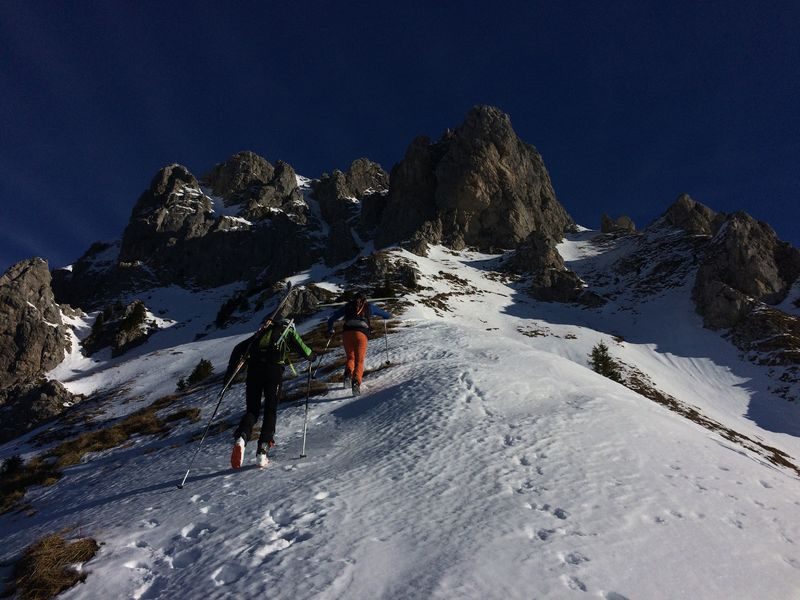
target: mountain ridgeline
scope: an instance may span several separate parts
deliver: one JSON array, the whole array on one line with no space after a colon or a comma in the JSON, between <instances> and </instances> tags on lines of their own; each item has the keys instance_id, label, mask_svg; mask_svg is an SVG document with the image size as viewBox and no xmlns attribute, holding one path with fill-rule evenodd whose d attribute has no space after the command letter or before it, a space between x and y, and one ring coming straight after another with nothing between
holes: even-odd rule
<instances>
[{"instance_id":1,"label":"mountain ridgeline","mask_svg":"<svg viewBox=\"0 0 800 600\"><path fill-rule=\"evenodd\" d=\"M744 213L720 214L682 194L655 223L638 232L628 217L603 218L597 244L619 244L620 254L603 273L576 273L568 270L556 247L565 235L579 230L557 197L540 153L515 134L509 116L494 107L478 106L469 111L463 123L435 140L417 136L390 174L374 162L359 158L344 172L337 170L313 180L304 180L284 161L270 162L252 152L239 152L198 178L182 165L172 164L160 170L136 202L120 241L94 244L70 268L50 273L44 260L34 259L14 265L0 280L0 290L7 308L0 317L0 414L16 413L25 430L53 414L52 406L70 404L61 388L56 402L40 414L20 407L32 394L40 399L53 391L43 375L63 359L72 340L62 317L76 310L124 315L133 309L108 309L154 288L175 285L198 291L238 282L247 287L241 298L270 296L278 281L318 264L341 267L339 273L346 281L409 289L414 287L415 274L400 257L388 258L383 249L399 246L424 257L430 245L505 254L503 268L538 301L574 303L595 311L625 294L630 301L687 284L696 308L708 328L724 330L737 347L781 368L778 374L787 387L799 381L800 348L800 251L776 237L774 230ZM130 335L120 340L119 330L104 331L98 326L90 338L95 352L100 340L118 339L117 354L132 346ZM146 324L134 337L138 344L154 331ZM361 256L369 241L377 249L371 256Z\"/></svg>"}]
</instances>

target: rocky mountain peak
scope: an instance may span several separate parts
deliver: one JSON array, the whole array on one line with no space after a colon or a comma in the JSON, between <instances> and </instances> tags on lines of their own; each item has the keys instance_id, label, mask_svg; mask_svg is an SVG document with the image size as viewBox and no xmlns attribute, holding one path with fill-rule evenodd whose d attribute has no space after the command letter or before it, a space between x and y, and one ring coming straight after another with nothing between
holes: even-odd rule
<instances>
[{"instance_id":1,"label":"rocky mountain peak","mask_svg":"<svg viewBox=\"0 0 800 600\"><path fill-rule=\"evenodd\" d=\"M776 233L768 224L758 221L746 213L738 212L724 218L706 252L705 258L698 271L696 283L693 292L699 311L703 316L707 326L714 328L726 328L734 326L758 303L776 304L784 299L790 288L800 275L800 251L789 244L778 239Z\"/></svg>"},{"instance_id":2,"label":"rocky mountain peak","mask_svg":"<svg viewBox=\"0 0 800 600\"><path fill-rule=\"evenodd\" d=\"M211 199L204 195L196 178L182 165L174 164L163 168L155 175L149 187L140 197L134 207L130 221L123 234L120 252L120 261L131 262L145 260L158 250L181 241L203 236L214 222Z\"/></svg>"},{"instance_id":3,"label":"rocky mountain peak","mask_svg":"<svg viewBox=\"0 0 800 600\"><path fill-rule=\"evenodd\" d=\"M298 223L306 223L307 207L297 184L297 177L293 168L288 163L278 160L275 165L251 151L243 151L234 155L224 162L218 164L202 178L205 185L210 187L214 196L221 196L226 206L241 206L238 215L250 221L259 221L271 216L273 209L280 209L290 216Z\"/></svg>"},{"instance_id":4,"label":"rocky mountain peak","mask_svg":"<svg viewBox=\"0 0 800 600\"><path fill-rule=\"evenodd\" d=\"M708 207L692 199L689 194L683 193L676 200L662 216L663 221L669 225L697 235L713 235L719 225L722 218L724 218Z\"/></svg>"},{"instance_id":5,"label":"rocky mountain peak","mask_svg":"<svg viewBox=\"0 0 800 600\"><path fill-rule=\"evenodd\" d=\"M564 232L573 222L557 199L542 158L534 147L522 142L512 128L510 118L497 107L477 106L469 111L463 123L453 131L448 130L436 144L423 137L416 138L409 147L403 160L393 168L388 201L377 240L380 246L400 240L418 238L413 247L422 248L428 243L444 243L456 249L472 246L485 250L517 247L532 231L540 231L555 240L560 240Z\"/></svg>"}]
</instances>

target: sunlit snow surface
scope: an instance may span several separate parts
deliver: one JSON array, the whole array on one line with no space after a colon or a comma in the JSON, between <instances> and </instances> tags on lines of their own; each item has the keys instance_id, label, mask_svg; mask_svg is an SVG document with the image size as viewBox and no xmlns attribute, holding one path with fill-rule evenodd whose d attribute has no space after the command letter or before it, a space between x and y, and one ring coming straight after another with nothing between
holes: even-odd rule
<instances>
[{"instance_id":1,"label":"sunlit snow surface","mask_svg":"<svg viewBox=\"0 0 800 600\"><path fill-rule=\"evenodd\" d=\"M99 555L86 565L87 582L65 593L64 598L514 598L800 598L800 483L796 475L588 370L587 354L603 339L616 357L640 368L661 389L733 429L800 457L797 407L767 395L764 371L739 359L731 344L701 327L684 290L675 290L641 307L635 318L610 306L595 310L533 301L516 286L491 275L499 257L434 248L427 259L402 254L420 265L424 286L395 334L371 340L366 367L377 368L389 357L392 366L369 375L357 399L332 384L327 396L311 399L306 458L301 459L303 406L282 404L272 462L265 472L254 467L254 444L247 447L245 467L237 473L229 468L230 430L207 438L183 491L176 489L197 446L186 438L203 430L216 405L218 386L187 397L184 405L203 408L200 423L182 421L167 439L146 437L69 469L57 485L28 492L37 514L0 516L2 560L7 562L36 537L68 527L103 542ZM232 288L198 296L172 288L155 292L146 305L162 318L180 321L131 354L109 361L71 358L55 371L74 389L87 391L123 385L139 401L107 408L117 416L174 389L175 381L204 356L222 372L232 346L253 328L255 320L195 341ZM609 260L589 245L586 231L558 247L568 261ZM244 406L244 385L238 384L225 396L217 420L237 421ZM419 301L450 292L447 312ZM19 441L2 447L3 456L35 450ZM319 268L296 278L299 283L325 275Z\"/></svg>"}]
</instances>

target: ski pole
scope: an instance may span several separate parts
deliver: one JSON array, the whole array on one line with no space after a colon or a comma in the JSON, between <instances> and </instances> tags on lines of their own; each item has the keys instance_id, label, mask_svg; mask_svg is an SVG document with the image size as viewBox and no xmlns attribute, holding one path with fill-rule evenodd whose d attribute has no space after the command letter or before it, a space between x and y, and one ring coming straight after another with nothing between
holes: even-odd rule
<instances>
[{"instance_id":1,"label":"ski pole","mask_svg":"<svg viewBox=\"0 0 800 600\"><path fill-rule=\"evenodd\" d=\"M185 475L181 483L177 485L178 489L183 489L185 483L195 459L200 450L208 432L220 406L222 400L225 393L238 373L246 362L244 356L239 362L236 368L231 376L228 380L219 394L217 404L213 413L206 427L199 443L197 449L191 459Z\"/></svg>"},{"instance_id":2,"label":"ski pole","mask_svg":"<svg viewBox=\"0 0 800 600\"><path fill-rule=\"evenodd\" d=\"M321 365L322 360L325 354L326 353L331 342L333 337L333 335L331 335L328 339L328 340L323 351L320 355L320 359L318 363L316 368L314 370L312 377L314 379L316 379L316 375L318 370Z\"/></svg>"},{"instance_id":3,"label":"ski pole","mask_svg":"<svg viewBox=\"0 0 800 600\"><path fill-rule=\"evenodd\" d=\"M384 328L384 333L386 352L386 361L385 363L387 366L391 364L389 358L389 354L388 337L387 332L386 319L383 320Z\"/></svg>"},{"instance_id":4,"label":"ski pole","mask_svg":"<svg viewBox=\"0 0 800 600\"><path fill-rule=\"evenodd\" d=\"M309 361L309 369L307 387L307 392L305 402L305 409L303 431L303 437L302 450L299 458L304 458L307 456L305 452L306 446L307 425L308 417L309 405L309 401L311 385L311 379L312 373L311 369L312 365Z\"/></svg>"}]
</instances>

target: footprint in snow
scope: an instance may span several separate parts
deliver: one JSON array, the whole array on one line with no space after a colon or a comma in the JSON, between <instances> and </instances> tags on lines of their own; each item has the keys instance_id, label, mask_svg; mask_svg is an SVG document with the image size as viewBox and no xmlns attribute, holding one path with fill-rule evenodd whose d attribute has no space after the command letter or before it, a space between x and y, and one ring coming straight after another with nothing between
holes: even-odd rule
<instances>
[{"instance_id":1,"label":"footprint in snow","mask_svg":"<svg viewBox=\"0 0 800 600\"><path fill-rule=\"evenodd\" d=\"M565 585L569 588L573 590L585 592L587 591L587 587L581 580L576 577L572 576L562 576L561 578Z\"/></svg>"},{"instance_id":2,"label":"footprint in snow","mask_svg":"<svg viewBox=\"0 0 800 600\"><path fill-rule=\"evenodd\" d=\"M179 569L187 567L194 563L202 556L202 552L198 549L192 549L179 553L172 558L172 566Z\"/></svg>"},{"instance_id":3,"label":"footprint in snow","mask_svg":"<svg viewBox=\"0 0 800 600\"><path fill-rule=\"evenodd\" d=\"M577 552L571 552L566 555L559 553L559 558L566 564L576 566L582 563L591 561L590 559L581 553L576 551Z\"/></svg>"},{"instance_id":4,"label":"footprint in snow","mask_svg":"<svg viewBox=\"0 0 800 600\"><path fill-rule=\"evenodd\" d=\"M554 510L552 514L559 519L565 520L569 517L569 513L565 510L561 508L558 508Z\"/></svg>"},{"instance_id":5,"label":"footprint in snow","mask_svg":"<svg viewBox=\"0 0 800 600\"><path fill-rule=\"evenodd\" d=\"M549 539L557 531L552 529L539 529L536 534L540 540L545 541Z\"/></svg>"},{"instance_id":6,"label":"footprint in snow","mask_svg":"<svg viewBox=\"0 0 800 600\"><path fill-rule=\"evenodd\" d=\"M210 525L205 523L197 524L190 523L190 524L181 529L181 535L183 538L194 539L207 535L215 531L215 528Z\"/></svg>"},{"instance_id":7,"label":"footprint in snow","mask_svg":"<svg viewBox=\"0 0 800 600\"><path fill-rule=\"evenodd\" d=\"M234 583L240 579L245 573L246 569L235 563L228 563L217 569L212 573L211 578L217 586L222 586Z\"/></svg>"}]
</instances>

